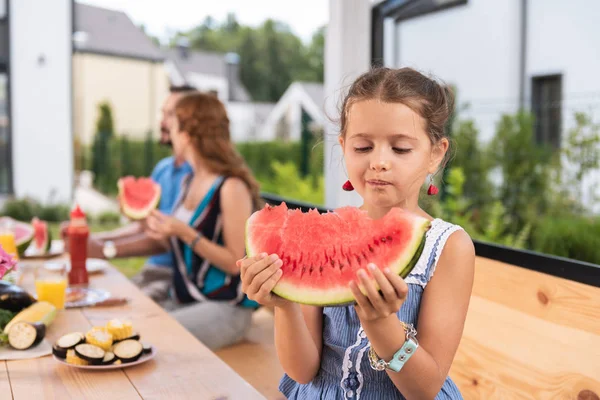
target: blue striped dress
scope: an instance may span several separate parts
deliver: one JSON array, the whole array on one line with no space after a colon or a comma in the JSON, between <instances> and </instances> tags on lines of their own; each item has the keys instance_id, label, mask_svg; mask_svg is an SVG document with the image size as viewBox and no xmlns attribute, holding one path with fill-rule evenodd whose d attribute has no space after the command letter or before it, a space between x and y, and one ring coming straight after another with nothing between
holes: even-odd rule
<instances>
[{"instance_id":1,"label":"blue striped dress","mask_svg":"<svg viewBox=\"0 0 600 400\"><path fill-rule=\"evenodd\" d=\"M325 307L323 313L323 345L320 371L309 384L299 384L285 374L280 382L279 389L289 399L336 399L359 400L405 399L392 382L385 371L376 371L371 368L368 358L369 342L352 305L344 307ZM423 292L434 271L443 248L450 234L462 228L439 219L435 219L426 235L426 242L421 256L412 272L405 280L409 288L408 296L397 314L400 320L414 325L418 332L418 316ZM436 399L462 399L462 395L452 380L447 377Z\"/></svg>"}]
</instances>

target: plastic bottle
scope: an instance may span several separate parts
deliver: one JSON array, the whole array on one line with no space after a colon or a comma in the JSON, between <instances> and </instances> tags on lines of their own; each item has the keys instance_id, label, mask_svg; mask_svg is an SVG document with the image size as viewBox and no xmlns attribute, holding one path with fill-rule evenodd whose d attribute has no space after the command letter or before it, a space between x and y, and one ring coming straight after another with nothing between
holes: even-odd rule
<instances>
[{"instance_id":1,"label":"plastic bottle","mask_svg":"<svg viewBox=\"0 0 600 400\"><path fill-rule=\"evenodd\" d=\"M86 266L87 254L87 248L89 233L89 228L87 224L85 213L77 205L71 212L69 225L67 229L67 234L69 243L68 247L70 256L70 262L71 266L68 277L70 286L87 286L89 282Z\"/></svg>"}]
</instances>

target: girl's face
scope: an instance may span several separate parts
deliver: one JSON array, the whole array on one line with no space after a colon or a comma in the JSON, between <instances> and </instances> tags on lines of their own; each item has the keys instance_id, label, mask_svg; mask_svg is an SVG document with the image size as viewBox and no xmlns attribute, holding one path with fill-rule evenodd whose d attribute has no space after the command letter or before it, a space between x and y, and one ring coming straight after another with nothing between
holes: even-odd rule
<instances>
[{"instance_id":1,"label":"girl's face","mask_svg":"<svg viewBox=\"0 0 600 400\"><path fill-rule=\"evenodd\" d=\"M376 100L363 100L351 105L348 114L345 138L340 137L340 143L343 147L348 175L355 189L361 196L367 206L382 207L410 207L417 206L420 189L428 174L436 172L448 147L447 139L442 140L433 147L425 128L426 124L423 118L406 105L399 103L387 103Z\"/></svg>"}]
</instances>

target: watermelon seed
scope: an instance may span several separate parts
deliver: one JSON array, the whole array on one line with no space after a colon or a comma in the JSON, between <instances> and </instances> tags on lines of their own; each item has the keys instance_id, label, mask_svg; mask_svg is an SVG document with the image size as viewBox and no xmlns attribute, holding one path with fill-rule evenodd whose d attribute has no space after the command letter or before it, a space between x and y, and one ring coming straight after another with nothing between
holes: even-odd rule
<instances>
[{"instance_id":1,"label":"watermelon seed","mask_svg":"<svg viewBox=\"0 0 600 400\"><path fill-rule=\"evenodd\" d=\"M309 270L309 275L312 275L313 269L312 265Z\"/></svg>"},{"instance_id":2,"label":"watermelon seed","mask_svg":"<svg viewBox=\"0 0 600 400\"><path fill-rule=\"evenodd\" d=\"M384 236L382 239L381 237L381 242L386 242L386 238Z\"/></svg>"},{"instance_id":3,"label":"watermelon seed","mask_svg":"<svg viewBox=\"0 0 600 400\"><path fill-rule=\"evenodd\" d=\"M321 265L319 268L319 271L322 275L323 271L323 267Z\"/></svg>"},{"instance_id":4,"label":"watermelon seed","mask_svg":"<svg viewBox=\"0 0 600 400\"><path fill-rule=\"evenodd\" d=\"M387 240L390 241L392 241L392 237L391 236L387 236Z\"/></svg>"},{"instance_id":5,"label":"watermelon seed","mask_svg":"<svg viewBox=\"0 0 600 400\"><path fill-rule=\"evenodd\" d=\"M332 267L335 267L335 263L334 259L331 259L330 262Z\"/></svg>"},{"instance_id":6,"label":"watermelon seed","mask_svg":"<svg viewBox=\"0 0 600 400\"><path fill-rule=\"evenodd\" d=\"M368 247L369 251L373 253L374 251L373 247L370 245L368 245Z\"/></svg>"}]
</instances>

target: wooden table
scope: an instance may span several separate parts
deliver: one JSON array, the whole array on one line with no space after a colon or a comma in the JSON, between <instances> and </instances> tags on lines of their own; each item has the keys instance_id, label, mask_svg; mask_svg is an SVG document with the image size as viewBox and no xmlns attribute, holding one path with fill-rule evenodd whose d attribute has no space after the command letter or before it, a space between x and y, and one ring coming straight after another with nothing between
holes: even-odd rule
<instances>
[{"instance_id":1,"label":"wooden table","mask_svg":"<svg viewBox=\"0 0 600 400\"><path fill-rule=\"evenodd\" d=\"M0 399L134 399L207 399L212 400L239 399L248 400L265 398L199 341L157 304L145 295L113 266L101 273L90 276L90 287L106 289L114 295L130 297L131 301L127 305L115 307L101 307L61 310L47 332L46 338L52 343L60 336L71 331L85 331L95 325L102 325L112 318L123 318L131 321L143 340L155 345L157 353L154 359L133 367L106 371L83 370L59 364L50 356L27 360L0 362ZM23 285L30 293L34 293L32 278L24 278Z\"/></svg>"}]
</instances>

